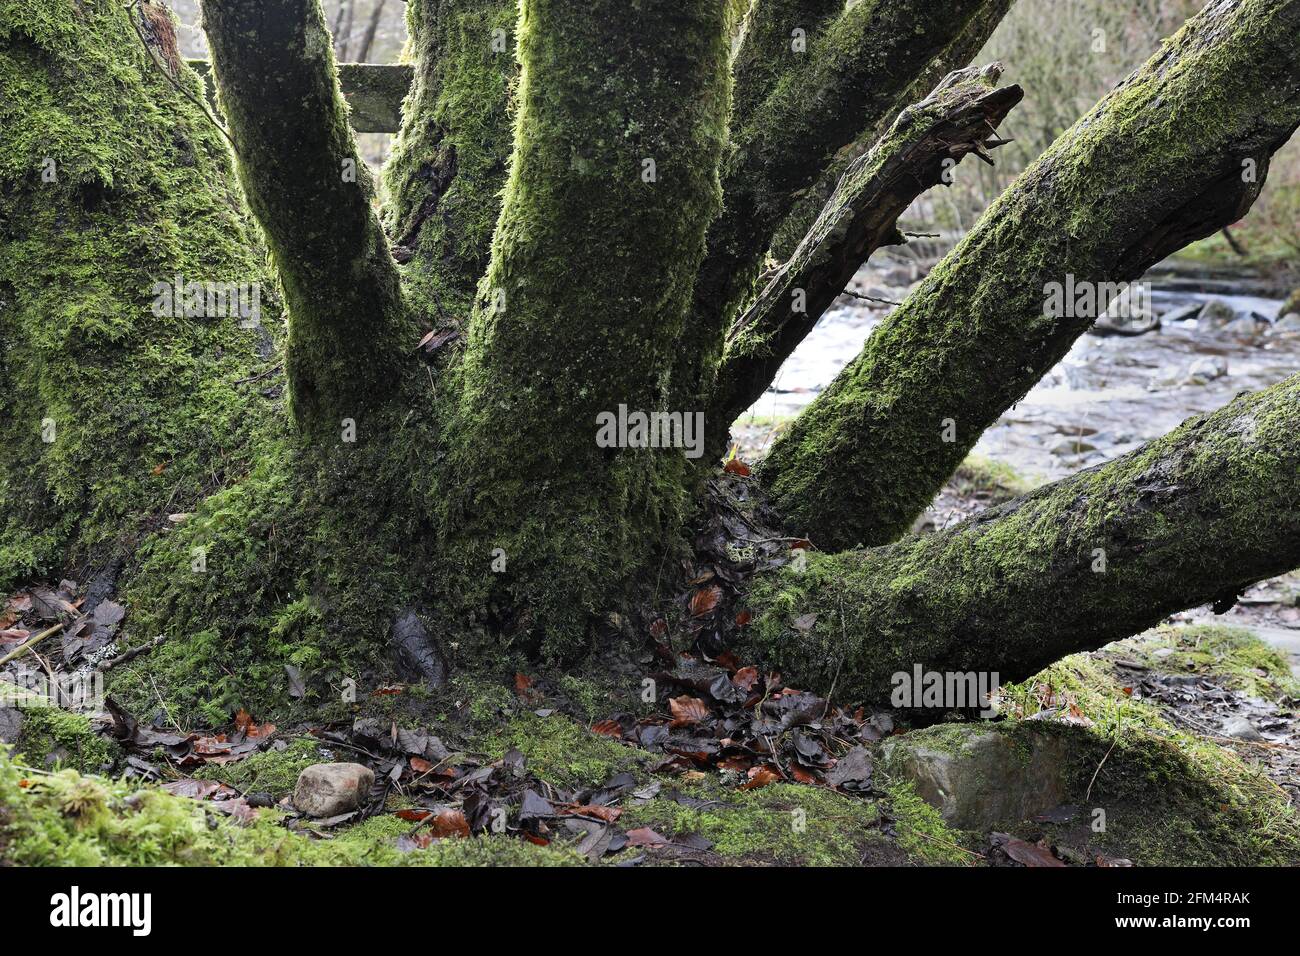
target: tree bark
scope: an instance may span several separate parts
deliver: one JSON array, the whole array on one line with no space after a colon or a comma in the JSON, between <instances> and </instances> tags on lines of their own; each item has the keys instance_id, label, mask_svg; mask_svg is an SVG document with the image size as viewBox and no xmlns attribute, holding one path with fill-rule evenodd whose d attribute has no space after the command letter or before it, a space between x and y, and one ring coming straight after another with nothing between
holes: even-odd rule
<instances>
[{"instance_id":1,"label":"tree bark","mask_svg":"<svg viewBox=\"0 0 1300 956\"><path fill-rule=\"evenodd\" d=\"M487 577L499 596L488 603L514 609L517 628L545 640L551 652L570 652L585 640L588 617L604 608L629 575L676 535L686 504L682 449L598 446L599 416L624 408L644 413L663 408L663 380L704 248L704 231L721 204L717 175L728 107L728 38L724 6L712 0L649 0L631 8L619 0L605 0L579 8L566 0L525 0L521 8L519 51L522 68L514 155L488 272L459 375L462 387L449 461L447 534L465 544L465 567L484 568L495 546L509 562L509 573ZM464 587L483 587L481 573Z\"/></svg>"},{"instance_id":2,"label":"tree bark","mask_svg":"<svg viewBox=\"0 0 1300 956\"><path fill-rule=\"evenodd\" d=\"M997 673L1003 682L1024 679L1063 656L1142 632L1173 612L1213 601L1227 604L1249 584L1300 567L1300 378L1298 374L1258 394L1242 396L1210 416L1190 419L1172 433L1129 454L979 514L952 529L862 551L812 557L802 574L788 567L750 595L756 614L756 646L795 686L831 687L846 700L888 700L892 674L914 670Z\"/></svg>"},{"instance_id":3,"label":"tree bark","mask_svg":"<svg viewBox=\"0 0 1300 956\"><path fill-rule=\"evenodd\" d=\"M203 8L221 106L236 146L238 172L251 206L267 238L290 311L285 363L291 391L291 409L299 429L317 440L336 442L350 420L358 440L370 437L370 416L381 408L399 383L404 354L415 346L414 327L409 324L388 242L372 209L373 189L368 168L358 155L337 80L334 59L319 0L204 0Z\"/></svg>"},{"instance_id":4,"label":"tree bark","mask_svg":"<svg viewBox=\"0 0 1300 956\"><path fill-rule=\"evenodd\" d=\"M1279 318L1282 318L1292 314L1300 313L1300 289L1296 289L1282 305L1278 314Z\"/></svg>"},{"instance_id":5,"label":"tree bark","mask_svg":"<svg viewBox=\"0 0 1300 956\"><path fill-rule=\"evenodd\" d=\"M170 18L161 7L123 9L120 4L29 3L24 0L0 0L0 355L4 382L0 399L0 590L74 562L110 561L114 553L130 553L167 499L174 511L191 510L213 482L245 466L249 434L260 428L272 406L244 381L266 367L258 348L273 347L280 311L248 213L235 181L226 140L203 110L203 83L179 60ZM189 289L219 285L247 293L218 312L190 299ZM257 327L239 308L261 305Z\"/></svg>"},{"instance_id":6,"label":"tree bark","mask_svg":"<svg viewBox=\"0 0 1300 956\"><path fill-rule=\"evenodd\" d=\"M1054 365L1096 318L1071 308L1058 317L1047 307L1050 284L1132 281L1167 254L1242 217L1262 187L1272 153L1290 138L1300 118L1300 0L1216 0L1070 130L993 205L970 234L877 329L862 352L776 443L760 471L778 511L797 529L828 550L889 541L905 531L988 426Z\"/></svg>"},{"instance_id":7,"label":"tree bark","mask_svg":"<svg viewBox=\"0 0 1300 956\"><path fill-rule=\"evenodd\" d=\"M904 105L899 102L915 81L982 10L1003 0L958 0L941 6L928 1L864 0L846 10L809 40L808 51L797 66L781 74L762 104L751 108L747 125L732 128L730 150L722 175L726 207L709 231L708 252L697 279L690 319L681 342L676 377L682 407L701 408L731 323L752 292L759 268L775 231L803 189L813 184L831 163L837 151ZM762 89L766 83L749 83Z\"/></svg>"},{"instance_id":8,"label":"tree bark","mask_svg":"<svg viewBox=\"0 0 1300 956\"><path fill-rule=\"evenodd\" d=\"M417 311L445 326L467 325L477 284L486 271L513 139L512 95L519 74L515 55L517 0L411 0L407 12L410 46L415 62L415 80L405 108L403 126L383 175L388 201L385 220L390 235L410 261L403 269L408 294Z\"/></svg>"},{"instance_id":9,"label":"tree bark","mask_svg":"<svg viewBox=\"0 0 1300 956\"><path fill-rule=\"evenodd\" d=\"M852 165L806 238L732 328L707 414L714 451L726 444L730 423L763 394L782 365L844 289L865 260L879 247L904 242L896 221L920 193L941 182L966 154L980 151L1023 94L1018 85L998 90L999 65L980 70L974 68L950 75L928 98L906 110L870 153Z\"/></svg>"}]
</instances>

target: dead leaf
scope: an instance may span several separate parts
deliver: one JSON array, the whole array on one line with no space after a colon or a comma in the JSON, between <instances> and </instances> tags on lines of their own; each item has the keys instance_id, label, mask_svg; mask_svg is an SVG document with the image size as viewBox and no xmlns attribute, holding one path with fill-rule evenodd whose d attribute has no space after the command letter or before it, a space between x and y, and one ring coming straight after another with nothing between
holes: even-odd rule
<instances>
[{"instance_id":1,"label":"dead leaf","mask_svg":"<svg viewBox=\"0 0 1300 956\"><path fill-rule=\"evenodd\" d=\"M752 790L761 788L780 779L778 773L765 766L750 768L748 781L740 786L740 790Z\"/></svg>"},{"instance_id":2,"label":"dead leaf","mask_svg":"<svg viewBox=\"0 0 1300 956\"><path fill-rule=\"evenodd\" d=\"M685 696L669 699L670 710L674 718L670 726L679 727L698 724L709 716L709 709L702 699Z\"/></svg>"},{"instance_id":3,"label":"dead leaf","mask_svg":"<svg viewBox=\"0 0 1300 956\"><path fill-rule=\"evenodd\" d=\"M470 829L464 813L458 809L446 809L436 815L431 826L431 830L436 837L443 838L451 837L468 838L470 834Z\"/></svg>"},{"instance_id":4,"label":"dead leaf","mask_svg":"<svg viewBox=\"0 0 1300 956\"><path fill-rule=\"evenodd\" d=\"M1045 848L1015 838L1011 838L1001 845L1001 849L1013 860L1027 867L1062 867L1066 865Z\"/></svg>"},{"instance_id":5,"label":"dead leaf","mask_svg":"<svg viewBox=\"0 0 1300 956\"><path fill-rule=\"evenodd\" d=\"M742 477L747 477L751 475L751 470L747 464L737 458L732 458L727 461L724 466L724 472Z\"/></svg>"},{"instance_id":6,"label":"dead leaf","mask_svg":"<svg viewBox=\"0 0 1300 956\"><path fill-rule=\"evenodd\" d=\"M649 827L642 827L628 831L626 835L628 841L627 845L631 847L658 847L667 845L668 840Z\"/></svg>"},{"instance_id":7,"label":"dead leaf","mask_svg":"<svg viewBox=\"0 0 1300 956\"><path fill-rule=\"evenodd\" d=\"M598 722L591 727L592 732L597 734L611 737L621 739L623 735L622 727L618 721L611 719L607 719Z\"/></svg>"},{"instance_id":8,"label":"dead leaf","mask_svg":"<svg viewBox=\"0 0 1300 956\"><path fill-rule=\"evenodd\" d=\"M722 594L721 588L717 584L698 589L693 593L690 599L690 612L693 617L701 617L713 611L719 602Z\"/></svg>"}]
</instances>

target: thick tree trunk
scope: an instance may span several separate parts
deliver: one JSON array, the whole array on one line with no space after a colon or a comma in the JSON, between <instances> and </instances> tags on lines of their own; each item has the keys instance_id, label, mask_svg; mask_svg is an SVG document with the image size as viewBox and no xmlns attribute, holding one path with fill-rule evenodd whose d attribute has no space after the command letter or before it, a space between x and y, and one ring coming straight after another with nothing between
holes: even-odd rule
<instances>
[{"instance_id":1,"label":"thick tree trunk","mask_svg":"<svg viewBox=\"0 0 1300 956\"><path fill-rule=\"evenodd\" d=\"M996 672L1003 681L1021 680L1063 656L1141 632L1174 611L1213 601L1228 602L1249 584L1300 566L1300 375L1262 392L1239 398L1212 415L1189 420L1172 433L1132 453L986 511L947 531L908 538L884 547L829 556L813 555L802 573L788 567L754 591L756 647L796 686L834 687L845 699L888 701L892 674L921 669L942 672Z\"/></svg>"},{"instance_id":2,"label":"thick tree trunk","mask_svg":"<svg viewBox=\"0 0 1300 956\"><path fill-rule=\"evenodd\" d=\"M203 10L222 110L232 132L241 182L268 241L289 309L289 332L285 361L291 389L291 407L298 427L323 441L337 441L351 421L357 439L369 438L370 416L398 386L403 356L415 346L414 328L407 321L396 269L385 236L372 207L373 191L369 170L358 154L337 80L332 50L319 0L203 0Z\"/></svg>"},{"instance_id":3,"label":"thick tree trunk","mask_svg":"<svg viewBox=\"0 0 1300 956\"><path fill-rule=\"evenodd\" d=\"M62 567L65 559L104 559L136 549L141 525L156 522L164 501L175 511L190 511L212 483L246 467L247 437L262 425L268 404L248 380L266 366L259 353L278 328L279 307L228 159L228 144L202 108L203 84L179 59L169 18L161 7L0 0L0 378L0 594L19 580Z\"/></svg>"},{"instance_id":4,"label":"thick tree trunk","mask_svg":"<svg viewBox=\"0 0 1300 956\"><path fill-rule=\"evenodd\" d=\"M447 534L465 545L466 589L493 585L492 604L512 609L510 628L546 638L550 651L571 651L584 639L588 616L603 610L632 570L642 568L665 542L674 542L686 506L683 450L637 447L634 439L597 444L602 415L663 409L663 381L703 252L705 230L721 204L717 175L728 105L728 37L723 5L713 0L649 0L631 8L617 0L579 6L564 0L526 0L521 7L519 51L522 68L514 155L492 256L460 375L461 394L446 484ZM488 575L495 548L509 564L506 574Z\"/></svg>"},{"instance_id":5,"label":"thick tree trunk","mask_svg":"<svg viewBox=\"0 0 1300 956\"><path fill-rule=\"evenodd\" d=\"M1049 284L1118 282L1136 279L1163 256L1240 218L1261 189L1271 156L1291 135L1300 119L1300 0L1216 0L1058 141L989 210L973 231L875 332L860 355L776 443L761 470L777 508L795 528L828 550L885 542L904 532L988 426L1054 365L1095 319L1094 313L1053 316L1046 307Z\"/></svg>"},{"instance_id":6,"label":"thick tree trunk","mask_svg":"<svg viewBox=\"0 0 1300 956\"><path fill-rule=\"evenodd\" d=\"M422 315L443 326L466 325L477 285L488 265L492 237L500 212L500 198L513 141L511 98L519 71L514 50L518 0L409 0L407 14L411 52L415 61L415 79L405 106L403 127L382 176L389 199L386 218L389 234L408 264L402 269L412 304Z\"/></svg>"},{"instance_id":7,"label":"thick tree trunk","mask_svg":"<svg viewBox=\"0 0 1300 956\"><path fill-rule=\"evenodd\" d=\"M872 151L849 169L807 237L732 328L707 416L711 446L716 452L726 443L731 422L762 395L786 360L848 284L861 265L879 247L905 241L896 226L899 217L922 191L941 182L966 154L983 151L993 132L1023 95L1018 86L996 89L999 67L954 73L924 101L908 108Z\"/></svg>"}]
</instances>

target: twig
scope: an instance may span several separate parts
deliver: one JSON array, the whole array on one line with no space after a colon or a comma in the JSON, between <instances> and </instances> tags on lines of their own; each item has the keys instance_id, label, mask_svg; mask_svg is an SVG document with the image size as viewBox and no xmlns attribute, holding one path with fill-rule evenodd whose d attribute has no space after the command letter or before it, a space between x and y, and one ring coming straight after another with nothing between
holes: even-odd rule
<instances>
[{"instance_id":1,"label":"twig","mask_svg":"<svg viewBox=\"0 0 1300 956\"><path fill-rule=\"evenodd\" d=\"M252 376L237 380L232 384L245 384L258 381L272 375L282 367L281 363L277 363L267 369Z\"/></svg>"},{"instance_id":2,"label":"twig","mask_svg":"<svg viewBox=\"0 0 1300 956\"><path fill-rule=\"evenodd\" d=\"M240 155L234 140L224 126L210 113L202 102L197 99L172 76L169 70L162 67L132 13L132 9L140 4L140 0L131 0L124 9L135 33L144 47L151 61L173 87L198 108L209 121L229 142L236 155Z\"/></svg>"},{"instance_id":3,"label":"twig","mask_svg":"<svg viewBox=\"0 0 1300 956\"><path fill-rule=\"evenodd\" d=\"M1091 790L1104 764L1117 743L1122 729L1122 719L1120 725L1116 730L1115 736L1110 746L1095 770L1085 793L1085 803L1089 802Z\"/></svg>"},{"instance_id":4,"label":"twig","mask_svg":"<svg viewBox=\"0 0 1300 956\"><path fill-rule=\"evenodd\" d=\"M119 655L104 662L98 669L102 671L107 671L129 662L137 657L150 652L167 640L168 635L159 635L149 642L130 649Z\"/></svg>"},{"instance_id":5,"label":"twig","mask_svg":"<svg viewBox=\"0 0 1300 956\"><path fill-rule=\"evenodd\" d=\"M20 647L0 659L0 667L19 657L40 642L55 634L63 629L65 625L61 623L52 627L32 638Z\"/></svg>"},{"instance_id":6,"label":"twig","mask_svg":"<svg viewBox=\"0 0 1300 956\"><path fill-rule=\"evenodd\" d=\"M846 288L841 294L864 301L873 302L893 306L900 306L902 303L896 301L865 295L854 292Z\"/></svg>"}]
</instances>

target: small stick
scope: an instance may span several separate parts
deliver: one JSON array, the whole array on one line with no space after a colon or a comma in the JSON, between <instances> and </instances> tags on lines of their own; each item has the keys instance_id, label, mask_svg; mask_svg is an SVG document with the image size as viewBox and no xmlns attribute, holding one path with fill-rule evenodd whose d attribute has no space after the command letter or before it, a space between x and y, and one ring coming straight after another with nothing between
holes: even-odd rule
<instances>
[{"instance_id":1,"label":"small stick","mask_svg":"<svg viewBox=\"0 0 1300 956\"><path fill-rule=\"evenodd\" d=\"M60 623L39 634L17 649L0 659L0 667L19 657L40 642L62 630L64 625Z\"/></svg>"}]
</instances>

